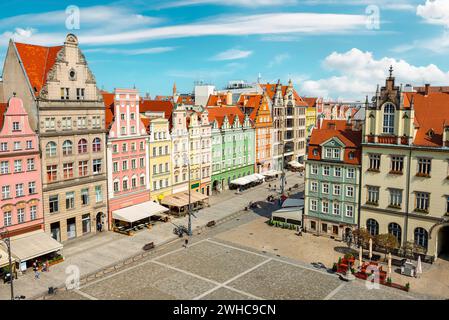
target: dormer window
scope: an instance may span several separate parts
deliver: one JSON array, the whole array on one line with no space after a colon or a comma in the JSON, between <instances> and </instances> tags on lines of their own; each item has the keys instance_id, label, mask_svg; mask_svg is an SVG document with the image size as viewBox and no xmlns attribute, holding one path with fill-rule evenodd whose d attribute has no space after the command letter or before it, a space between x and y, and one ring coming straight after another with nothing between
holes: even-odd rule
<instances>
[{"instance_id":1,"label":"dormer window","mask_svg":"<svg viewBox=\"0 0 449 320\"><path fill-rule=\"evenodd\" d=\"M433 138L434 134L435 134L433 129L429 129L427 133L427 135L429 138Z\"/></svg>"},{"instance_id":2,"label":"dormer window","mask_svg":"<svg viewBox=\"0 0 449 320\"><path fill-rule=\"evenodd\" d=\"M355 156L355 153L353 152L349 152L348 156L350 160L353 160Z\"/></svg>"},{"instance_id":3,"label":"dormer window","mask_svg":"<svg viewBox=\"0 0 449 320\"><path fill-rule=\"evenodd\" d=\"M318 148L314 148L313 150L313 154L314 156L318 156Z\"/></svg>"},{"instance_id":4,"label":"dormer window","mask_svg":"<svg viewBox=\"0 0 449 320\"><path fill-rule=\"evenodd\" d=\"M395 110L395 106L391 103L387 103L384 105L384 109L383 128L383 133L392 134L394 133L394 124Z\"/></svg>"}]
</instances>

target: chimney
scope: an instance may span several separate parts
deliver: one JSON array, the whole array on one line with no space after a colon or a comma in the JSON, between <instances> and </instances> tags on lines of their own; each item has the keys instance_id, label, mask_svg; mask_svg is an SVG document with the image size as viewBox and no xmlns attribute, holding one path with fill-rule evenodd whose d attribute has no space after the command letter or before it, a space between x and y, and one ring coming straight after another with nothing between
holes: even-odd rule
<instances>
[{"instance_id":1,"label":"chimney","mask_svg":"<svg viewBox=\"0 0 449 320\"><path fill-rule=\"evenodd\" d=\"M429 94L430 90L430 84L425 84L425 96L427 96Z\"/></svg>"},{"instance_id":2,"label":"chimney","mask_svg":"<svg viewBox=\"0 0 449 320\"><path fill-rule=\"evenodd\" d=\"M231 91L227 91L226 102L227 105L230 106L232 105L232 95Z\"/></svg>"}]
</instances>

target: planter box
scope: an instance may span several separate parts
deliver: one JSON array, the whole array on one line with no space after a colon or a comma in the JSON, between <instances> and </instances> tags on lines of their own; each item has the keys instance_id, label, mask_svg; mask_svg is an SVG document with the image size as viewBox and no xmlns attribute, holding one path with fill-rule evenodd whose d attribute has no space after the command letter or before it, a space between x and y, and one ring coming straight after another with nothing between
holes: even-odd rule
<instances>
[{"instance_id":1,"label":"planter box","mask_svg":"<svg viewBox=\"0 0 449 320\"><path fill-rule=\"evenodd\" d=\"M49 262L49 266L51 266L55 265L64 261L64 259L62 256L60 259Z\"/></svg>"}]
</instances>

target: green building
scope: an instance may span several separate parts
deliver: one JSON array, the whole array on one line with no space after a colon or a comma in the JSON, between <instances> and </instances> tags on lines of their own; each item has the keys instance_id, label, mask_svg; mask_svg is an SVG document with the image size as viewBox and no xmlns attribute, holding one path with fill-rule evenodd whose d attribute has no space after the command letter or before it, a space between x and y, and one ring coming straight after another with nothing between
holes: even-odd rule
<instances>
[{"instance_id":1,"label":"green building","mask_svg":"<svg viewBox=\"0 0 449 320\"><path fill-rule=\"evenodd\" d=\"M304 226L307 231L340 239L344 239L356 228L358 223L360 196L361 141L362 131L353 129L351 124L344 120L324 120L321 129L313 129L307 153L305 182L305 199Z\"/></svg>"},{"instance_id":2,"label":"green building","mask_svg":"<svg viewBox=\"0 0 449 320\"><path fill-rule=\"evenodd\" d=\"M211 180L212 190L219 191L228 189L231 181L238 178L255 173L255 131L249 118L236 106L225 105L225 106L208 104L209 121L212 125L212 131L211 135L212 145L212 178Z\"/></svg>"}]
</instances>

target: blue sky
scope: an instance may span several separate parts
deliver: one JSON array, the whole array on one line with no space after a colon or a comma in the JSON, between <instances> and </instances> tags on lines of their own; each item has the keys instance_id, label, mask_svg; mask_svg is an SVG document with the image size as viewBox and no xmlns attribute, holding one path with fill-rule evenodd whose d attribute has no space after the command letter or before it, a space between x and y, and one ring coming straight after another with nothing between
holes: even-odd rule
<instances>
[{"instance_id":1,"label":"blue sky","mask_svg":"<svg viewBox=\"0 0 449 320\"><path fill-rule=\"evenodd\" d=\"M221 88L230 80L256 81L258 74L267 82L293 80L300 94L334 98L361 99L374 91L377 83L382 83L389 65L393 64L399 83L419 85L426 83L449 85L449 61L446 57L449 51L449 1L445 0L232 0L201 0L105 1L101 0L81 1L29 1L0 2L0 59L4 59L9 39L13 37L16 41L45 45L60 45L68 32L74 32L79 38L81 47L100 87L110 91L117 87L136 87L143 93L148 92L152 95L169 94L175 81L180 92L190 92L196 79L211 83ZM70 30L65 23L70 14L65 11L69 5L80 9L79 29Z\"/></svg>"}]
</instances>

